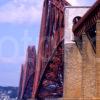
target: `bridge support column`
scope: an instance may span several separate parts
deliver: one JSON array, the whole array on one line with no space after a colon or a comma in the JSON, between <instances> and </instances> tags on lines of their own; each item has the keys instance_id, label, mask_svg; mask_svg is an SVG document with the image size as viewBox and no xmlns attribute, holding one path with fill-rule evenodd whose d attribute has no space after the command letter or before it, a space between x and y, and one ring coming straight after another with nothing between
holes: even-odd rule
<instances>
[{"instance_id":1,"label":"bridge support column","mask_svg":"<svg viewBox=\"0 0 100 100\"><path fill-rule=\"evenodd\" d=\"M65 63L64 68L64 95L63 100L76 100L80 99L82 95L81 93L82 83L81 85L82 79L82 62L81 55L75 43L66 43L65 45L64 54L65 58L64 56L64 65Z\"/></svg>"},{"instance_id":2,"label":"bridge support column","mask_svg":"<svg viewBox=\"0 0 100 100\"><path fill-rule=\"evenodd\" d=\"M99 100L100 98L100 20L98 20L96 26L96 81L97 85L96 83L97 95L97 99Z\"/></svg>"},{"instance_id":3,"label":"bridge support column","mask_svg":"<svg viewBox=\"0 0 100 100\"><path fill-rule=\"evenodd\" d=\"M82 37L82 42L83 40L82 49L82 90L83 100L91 100L95 98L96 94L96 75L95 60L95 54L88 38L85 32L84 34L83 32Z\"/></svg>"}]
</instances>

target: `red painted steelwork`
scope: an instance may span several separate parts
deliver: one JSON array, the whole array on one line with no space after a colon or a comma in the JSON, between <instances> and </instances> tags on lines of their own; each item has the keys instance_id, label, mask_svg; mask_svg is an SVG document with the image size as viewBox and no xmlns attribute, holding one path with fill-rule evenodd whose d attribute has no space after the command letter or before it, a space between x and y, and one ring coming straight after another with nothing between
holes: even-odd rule
<instances>
[{"instance_id":1,"label":"red painted steelwork","mask_svg":"<svg viewBox=\"0 0 100 100\"><path fill-rule=\"evenodd\" d=\"M34 82L34 76L36 64L36 51L34 46L29 46L27 50L26 61L24 65L22 67L21 78L20 79L19 92L18 99L21 100L19 99L24 100L25 100L32 97L33 86Z\"/></svg>"},{"instance_id":2,"label":"red painted steelwork","mask_svg":"<svg viewBox=\"0 0 100 100\"><path fill-rule=\"evenodd\" d=\"M41 24L40 35L39 42L38 53L37 58L38 58L36 66L35 78L34 80L35 82L33 88L33 97L35 97L37 90L39 86L39 83L41 79L45 69L46 64L47 66L48 61L53 54L53 52L57 46L62 40L64 35L64 7L70 4L64 0L44 0L43 8L42 19Z\"/></svg>"}]
</instances>

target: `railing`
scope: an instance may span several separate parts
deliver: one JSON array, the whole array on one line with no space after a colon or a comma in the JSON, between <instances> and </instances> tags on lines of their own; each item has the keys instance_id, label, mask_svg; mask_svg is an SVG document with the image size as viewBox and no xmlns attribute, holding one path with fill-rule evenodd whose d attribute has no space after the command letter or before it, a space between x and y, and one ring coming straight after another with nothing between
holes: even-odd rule
<instances>
[{"instance_id":1,"label":"railing","mask_svg":"<svg viewBox=\"0 0 100 100\"><path fill-rule=\"evenodd\" d=\"M96 20L100 18L100 0L97 0L95 4L93 5L91 9L89 9L87 13L80 19L78 23L73 26L73 31L75 36L77 36L81 35L81 33L86 31L92 27L96 22Z\"/></svg>"},{"instance_id":2,"label":"railing","mask_svg":"<svg viewBox=\"0 0 100 100\"><path fill-rule=\"evenodd\" d=\"M96 46L95 48L96 42L96 36L92 37L91 38L90 34L94 34L95 33L96 35L95 31L96 33L96 29L91 32L93 33L88 33L92 31L90 31L92 28L93 30L96 25L97 20L100 19L100 0L97 0L95 4L93 5L91 9L89 9L87 13L77 22L79 23L77 23L73 26L73 30L72 28L74 34L76 38L80 38L78 37L82 36L83 33L86 33L87 37L88 37L93 48L94 52L96 52ZM77 39L74 41L78 42Z\"/></svg>"}]
</instances>

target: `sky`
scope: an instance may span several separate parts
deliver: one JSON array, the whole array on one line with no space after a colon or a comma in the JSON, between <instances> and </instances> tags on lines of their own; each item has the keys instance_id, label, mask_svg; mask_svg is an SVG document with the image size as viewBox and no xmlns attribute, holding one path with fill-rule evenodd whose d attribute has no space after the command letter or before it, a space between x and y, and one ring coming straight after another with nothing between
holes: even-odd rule
<instances>
[{"instance_id":1,"label":"sky","mask_svg":"<svg viewBox=\"0 0 100 100\"><path fill-rule=\"evenodd\" d=\"M26 54L26 50L29 44L30 45L35 45L37 50L38 46L38 44L40 28L42 11L43 0L0 0L0 86L17 86L19 85L19 81L20 75L21 64L24 63L25 58ZM84 6L88 6L92 5L95 1L96 0L66 0L74 6L80 6L78 5Z\"/></svg>"}]
</instances>

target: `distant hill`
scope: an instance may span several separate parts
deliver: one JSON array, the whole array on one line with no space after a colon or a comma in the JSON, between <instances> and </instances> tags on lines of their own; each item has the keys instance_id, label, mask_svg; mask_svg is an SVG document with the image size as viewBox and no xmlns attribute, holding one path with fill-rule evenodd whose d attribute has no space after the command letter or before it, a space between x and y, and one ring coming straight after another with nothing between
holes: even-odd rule
<instances>
[{"instance_id":1,"label":"distant hill","mask_svg":"<svg viewBox=\"0 0 100 100\"><path fill-rule=\"evenodd\" d=\"M11 98L16 98L17 96L18 91L18 87L11 87L7 86L9 87L4 87L0 86L0 99L3 95L8 96Z\"/></svg>"}]
</instances>

